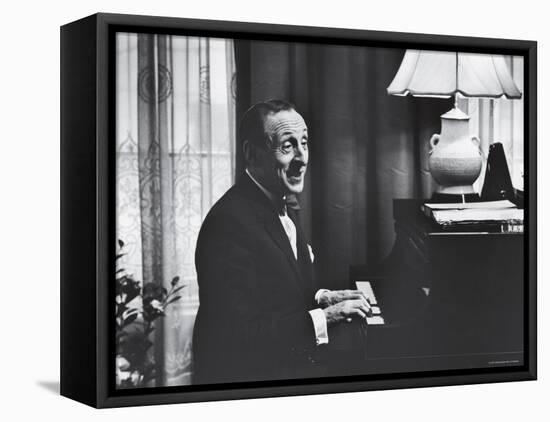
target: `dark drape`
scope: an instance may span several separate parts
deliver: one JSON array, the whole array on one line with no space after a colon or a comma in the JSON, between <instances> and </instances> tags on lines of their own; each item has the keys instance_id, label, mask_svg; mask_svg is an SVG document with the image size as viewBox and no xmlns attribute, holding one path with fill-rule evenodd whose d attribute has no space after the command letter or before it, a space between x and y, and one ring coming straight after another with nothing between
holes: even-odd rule
<instances>
[{"instance_id":1,"label":"dark drape","mask_svg":"<svg viewBox=\"0 0 550 422\"><path fill-rule=\"evenodd\" d=\"M255 41L236 41L237 95L237 119L255 102L271 98L285 99L295 104L308 125L310 137L310 162L304 191L300 197L302 225L311 240L316 259L316 270L321 283L328 288L349 288L349 265L377 265L392 249L394 238L392 198L428 198L434 187L427 169L428 138L441 130L439 116L452 107L450 100L388 96L386 90L401 62L405 50L382 48ZM237 173L244 171L242 155L237 153Z\"/></svg>"}]
</instances>

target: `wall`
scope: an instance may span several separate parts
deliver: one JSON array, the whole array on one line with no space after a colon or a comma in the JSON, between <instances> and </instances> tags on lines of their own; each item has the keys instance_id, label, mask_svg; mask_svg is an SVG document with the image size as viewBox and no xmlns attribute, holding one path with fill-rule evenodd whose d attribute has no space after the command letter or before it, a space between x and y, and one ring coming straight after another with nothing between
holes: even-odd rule
<instances>
[{"instance_id":1,"label":"wall","mask_svg":"<svg viewBox=\"0 0 550 422\"><path fill-rule=\"evenodd\" d=\"M245 0L224 1L204 0L199 2L179 1L98 0L46 2L20 0L4 4L1 43L3 58L0 70L2 85L2 144L0 172L2 183L2 275L4 299L0 307L2 319L2 411L8 420L35 419L56 415L79 420L175 420L179 421L218 420L273 420L311 418L330 420L398 420L449 421L484 420L515 421L527 417L531 420L542 420L548 414L547 393L550 371L544 357L548 350L548 321L550 312L545 297L548 292L544 282L550 274L547 267L539 265L539 381L365 393L155 407L97 412L55 395L58 379L59 231L59 25L99 11L354 28L526 39L539 40L539 157L548 154L549 129L543 117L549 115L549 81L543 76L550 74L550 35L542 3L531 0L516 2L463 0L458 7L450 7L439 0L376 2L370 7L366 3L341 0L330 5L300 3L295 0L250 3ZM547 223L540 221L539 256L544 257L550 252L544 236L550 235ZM539 215L548 215L548 194L540 189ZM550 167L541 165L539 183L549 178Z\"/></svg>"}]
</instances>

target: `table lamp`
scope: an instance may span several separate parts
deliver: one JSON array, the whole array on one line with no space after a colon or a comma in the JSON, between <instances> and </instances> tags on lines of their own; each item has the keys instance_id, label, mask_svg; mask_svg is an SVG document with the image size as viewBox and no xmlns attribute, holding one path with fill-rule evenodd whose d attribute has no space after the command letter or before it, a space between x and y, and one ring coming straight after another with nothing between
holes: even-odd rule
<instances>
[{"instance_id":1,"label":"table lamp","mask_svg":"<svg viewBox=\"0 0 550 422\"><path fill-rule=\"evenodd\" d=\"M428 162L431 175L439 185L432 199L444 199L450 202L462 202L479 200L479 195L475 192L473 184L479 176L482 166L482 155L479 138L469 133L469 116L459 109L457 103L457 96L484 98L499 98L504 97L511 99L521 98L521 94L511 76L503 56L484 54L414 50L407 50L396 74L387 91L389 95L405 96L409 94L416 97L455 98L454 108L441 116L441 134L434 134L431 138Z\"/></svg>"}]
</instances>

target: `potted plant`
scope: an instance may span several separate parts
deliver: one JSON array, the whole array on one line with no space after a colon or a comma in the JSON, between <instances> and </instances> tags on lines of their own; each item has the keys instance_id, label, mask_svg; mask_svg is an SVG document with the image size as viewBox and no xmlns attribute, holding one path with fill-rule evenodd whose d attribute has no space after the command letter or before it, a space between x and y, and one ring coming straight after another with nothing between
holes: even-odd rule
<instances>
[{"instance_id":1,"label":"potted plant","mask_svg":"<svg viewBox=\"0 0 550 422\"><path fill-rule=\"evenodd\" d=\"M134 388L146 385L154 379L156 371L156 364L150 350L154 343L152 337L156 321L164 316L168 306L181 299L179 292L186 286L180 285L178 276L172 279L169 291L160 284L152 282L142 284L137 281L122 268L116 268L116 291L115 295L116 305L116 382L117 388ZM117 263L123 254L124 243L122 240L118 240L119 252L116 257Z\"/></svg>"}]
</instances>

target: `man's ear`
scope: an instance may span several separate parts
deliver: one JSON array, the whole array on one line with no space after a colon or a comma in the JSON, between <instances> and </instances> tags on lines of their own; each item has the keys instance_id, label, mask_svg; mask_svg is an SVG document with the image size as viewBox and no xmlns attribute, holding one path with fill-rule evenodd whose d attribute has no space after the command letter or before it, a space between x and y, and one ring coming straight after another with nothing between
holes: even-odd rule
<instances>
[{"instance_id":1,"label":"man's ear","mask_svg":"<svg viewBox=\"0 0 550 422\"><path fill-rule=\"evenodd\" d=\"M253 145L247 140L244 140L243 143L242 148L243 146L243 152L246 163L249 164L253 163L255 156L255 149Z\"/></svg>"}]
</instances>

